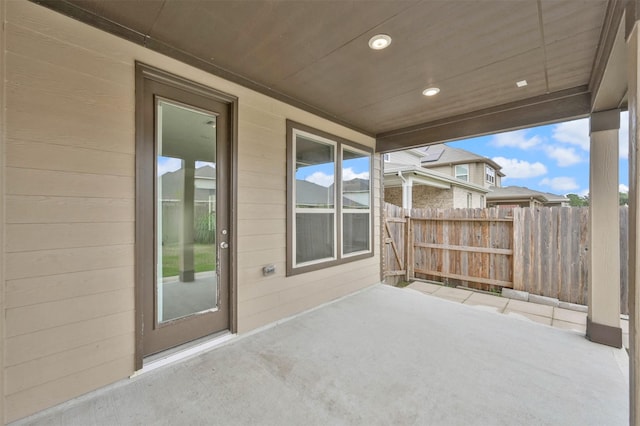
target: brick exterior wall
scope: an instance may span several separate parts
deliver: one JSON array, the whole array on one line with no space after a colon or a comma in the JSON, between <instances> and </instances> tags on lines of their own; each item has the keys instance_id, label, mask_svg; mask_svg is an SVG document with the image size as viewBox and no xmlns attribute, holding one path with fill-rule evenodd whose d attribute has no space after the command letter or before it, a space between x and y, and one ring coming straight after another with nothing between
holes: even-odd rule
<instances>
[{"instance_id":1,"label":"brick exterior wall","mask_svg":"<svg viewBox=\"0 0 640 426\"><path fill-rule=\"evenodd\" d=\"M420 185L414 185L412 193L413 200L412 203L412 208L449 208L453 207L453 191L449 189L442 189ZM402 188L396 187L392 188L385 188L384 192L385 202L387 202L398 206L402 206ZM466 197L465 199L465 203L464 207L466 207Z\"/></svg>"}]
</instances>

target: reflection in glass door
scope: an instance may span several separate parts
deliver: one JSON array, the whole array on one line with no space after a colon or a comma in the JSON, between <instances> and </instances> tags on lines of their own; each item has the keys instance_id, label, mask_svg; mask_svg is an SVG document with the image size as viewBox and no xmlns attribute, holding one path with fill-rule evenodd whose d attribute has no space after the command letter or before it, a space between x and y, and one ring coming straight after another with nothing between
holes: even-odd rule
<instances>
[{"instance_id":1,"label":"reflection in glass door","mask_svg":"<svg viewBox=\"0 0 640 426\"><path fill-rule=\"evenodd\" d=\"M167 101L158 99L156 103L157 128L156 133L156 201L156 312L158 324L217 309L219 292L218 287L216 249L216 115Z\"/></svg>"}]
</instances>

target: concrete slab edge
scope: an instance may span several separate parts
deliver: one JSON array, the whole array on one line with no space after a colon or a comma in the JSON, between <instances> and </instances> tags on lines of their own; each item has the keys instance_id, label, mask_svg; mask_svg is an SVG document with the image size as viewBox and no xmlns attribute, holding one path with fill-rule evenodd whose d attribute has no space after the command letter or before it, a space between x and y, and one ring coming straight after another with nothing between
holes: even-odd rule
<instances>
[{"instance_id":1,"label":"concrete slab edge","mask_svg":"<svg viewBox=\"0 0 640 426\"><path fill-rule=\"evenodd\" d=\"M502 296L507 298L516 300L525 301L525 302L529 301L529 293L525 291L521 291L507 288L503 288L502 291Z\"/></svg>"},{"instance_id":2,"label":"concrete slab edge","mask_svg":"<svg viewBox=\"0 0 640 426\"><path fill-rule=\"evenodd\" d=\"M557 298L553 298L539 295L529 294L529 302L544 305L556 307L560 306L559 305L559 301Z\"/></svg>"}]
</instances>

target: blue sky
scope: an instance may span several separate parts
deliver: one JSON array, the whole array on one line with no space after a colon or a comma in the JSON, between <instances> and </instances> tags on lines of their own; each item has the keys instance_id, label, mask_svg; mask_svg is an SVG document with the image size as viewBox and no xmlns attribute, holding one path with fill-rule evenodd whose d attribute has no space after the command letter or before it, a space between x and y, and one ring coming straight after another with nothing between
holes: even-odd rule
<instances>
[{"instance_id":1,"label":"blue sky","mask_svg":"<svg viewBox=\"0 0 640 426\"><path fill-rule=\"evenodd\" d=\"M297 168L296 179L309 181L325 187L331 186L334 182L334 162ZM361 179L369 179L369 157L359 157L343 161L343 181L347 181L358 178Z\"/></svg>"},{"instance_id":2,"label":"blue sky","mask_svg":"<svg viewBox=\"0 0 640 426\"><path fill-rule=\"evenodd\" d=\"M589 119L582 119L573 121L458 141L447 143L451 146L461 148L492 159L503 167L502 170L506 175L502 182L502 186L514 185L527 187L531 189L559 194L574 193L585 196L589 191ZM621 192L628 192L628 113L621 113L619 182Z\"/></svg>"}]
</instances>

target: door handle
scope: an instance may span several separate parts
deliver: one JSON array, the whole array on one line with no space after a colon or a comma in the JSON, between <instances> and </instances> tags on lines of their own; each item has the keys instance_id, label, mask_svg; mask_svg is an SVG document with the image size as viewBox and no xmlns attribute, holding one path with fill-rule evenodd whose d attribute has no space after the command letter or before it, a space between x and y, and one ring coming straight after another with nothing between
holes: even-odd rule
<instances>
[{"instance_id":1,"label":"door handle","mask_svg":"<svg viewBox=\"0 0 640 426\"><path fill-rule=\"evenodd\" d=\"M227 249L229 246L228 242L221 242L220 244L220 248L225 249Z\"/></svg>"}]
</instances>

